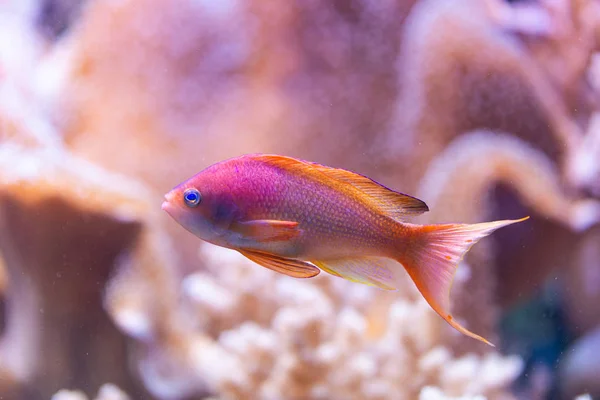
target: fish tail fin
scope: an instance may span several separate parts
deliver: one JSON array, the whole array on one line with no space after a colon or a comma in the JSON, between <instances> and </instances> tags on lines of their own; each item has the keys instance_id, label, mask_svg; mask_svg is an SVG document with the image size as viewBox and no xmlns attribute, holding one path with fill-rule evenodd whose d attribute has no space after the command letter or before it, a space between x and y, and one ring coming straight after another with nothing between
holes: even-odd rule
<instances>
[{"instance_id":1,"label":"fish tail fin","mask_svg":"<svg viewBox=\"0 0 600 400\"><path fill-rule=\"evenodd\" d=\"M500 228L508 225L523 221L530 217L526 217L518 220L506 220L475 224L448 224L419 226L411 224L408 239L403 237L400 255L396 258L403 265L425 299L434 310L455 329L464 334L492 346L495 346L484 338L468 330L455 321L450 312L450 291L455 273L459 263L471 247L479 240Z\"/></svg>"}]
</instances>

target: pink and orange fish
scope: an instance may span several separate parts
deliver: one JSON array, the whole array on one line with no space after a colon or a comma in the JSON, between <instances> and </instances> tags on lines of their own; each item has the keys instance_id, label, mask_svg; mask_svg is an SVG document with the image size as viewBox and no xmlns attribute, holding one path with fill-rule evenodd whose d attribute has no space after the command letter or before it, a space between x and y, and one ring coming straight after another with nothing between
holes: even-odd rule
<instances>
[{"instance_id":1,"label":"pink and orange fish","mask_svg":"<svg viewBox=\"0 0 600 400\"><path fill-rule=\"evenodd\" d=\"M296 278L314 277L322 270L351 281L393 290L399 285L402 265L431 307L453 327L462 333L491 345L486 339L469 331L454 320L450 312L449 292L459 262L472 245L495 230L528 218L472 224L417 225L403 222L404 217L417 215L428 211L427 205L419 199L391 190L364 176L348 171L282 156L257 154L238 157L212 165L167 193L162 208L186 229L201 239L216 245L236 250L259 265Z\"/></svg>"}]
</instances>

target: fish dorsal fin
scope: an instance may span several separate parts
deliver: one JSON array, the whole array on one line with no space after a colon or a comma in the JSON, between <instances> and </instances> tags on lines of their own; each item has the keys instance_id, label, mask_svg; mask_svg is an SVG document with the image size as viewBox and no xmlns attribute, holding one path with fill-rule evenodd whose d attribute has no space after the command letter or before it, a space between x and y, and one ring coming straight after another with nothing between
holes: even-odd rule
<instances>
[{"instance_id":1,"label":"fish dorsal fin","mask_svg":"<svg viewBox=\"0 0 600 400\"><path fill-rule=\"evenodd\" d=\"M321 272L317 267L309 263L299 260L286 258L266 253L258 252L250 250L237 250L243 255L252 261L264 267L289 276L297 278L309 278L317 275Z\"/></svg>"},{"instance_id":2,"label":"fish dorsal fin","mask_svg":"<svg viewBox=\"0 0 600 400\"><path fill-rule=\"evenodd\" d=\"M261 155L260 158L267 162L287 168L304 170L311 169L319 172L334 180L352 185L355 188L366 194L373 205L379 210L393 218L398 219L408 215L419 215L430 210L425 202L414 197L394 191L376 182L369 178L354 172L342 169L329 167L313 162L303 161L288 157L273 155Z\"/></svg>"},{"instance_id":3,"label":"fish dorsal fin","mask_svg":"<svg viewBox=\"0 0 600 400\"><path fill-rule=\"evenodd\" d=\"M307 163L322 173L336 180L347 183L369 196L370 199L378 209L394 218L400 218L407 215L419 215L430 210L426 203L414 197L394 191L365 176L346 170L329 167L314 163Z\"/></svg>"}]
</instances>

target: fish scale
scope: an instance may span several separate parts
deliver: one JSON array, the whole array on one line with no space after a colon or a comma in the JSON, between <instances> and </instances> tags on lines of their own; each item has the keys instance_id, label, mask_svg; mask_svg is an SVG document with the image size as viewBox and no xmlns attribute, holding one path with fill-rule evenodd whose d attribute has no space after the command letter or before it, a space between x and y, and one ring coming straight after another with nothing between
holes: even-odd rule
<instances>
[{"instance_id":1,"label":"fish scale","mask_svg":"<svg viewBox=\"0 0 600 400\"><path fill-rule=\"evenodd\" d=\"M323 252L317 248L320 243L325 243L324 239L335 235L341 246L333 246L340 250L332 253L330 243L326 247L332 257L341 257L354 255L357 251L361 253L377 251L372 249L374 245L388 241L389 235L381 235L374 227L382 225L382 221L388 218L378 216L375 212L357 202L342 196L333 188L325 182L315 182L314 178L296 174L291 174L269 165L250 163L240 166L246 172L246 176L261 175L261 179L252 183L255 187L250 191L255 193L255 199L250 198L248 203L253 205L242 211L251 219L284 220L297 221L304 234L295 242L289 243L289 247L298 246L314 245L315 252ZM388 224L392 229L396 224L390 219ZM292 255L294 250L284 252Z\"/></svg>"}]
</instances>

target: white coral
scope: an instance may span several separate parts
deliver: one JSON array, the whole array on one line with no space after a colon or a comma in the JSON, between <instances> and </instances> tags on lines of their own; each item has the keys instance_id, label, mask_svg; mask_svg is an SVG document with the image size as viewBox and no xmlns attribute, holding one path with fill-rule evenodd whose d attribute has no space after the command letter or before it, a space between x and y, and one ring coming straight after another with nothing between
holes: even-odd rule
<instances>
[{"instance_id":1,"label":"white coral","mask_svg":"<svg viewBox=\"0 0 600 400\"><path fill-rule=\"evenodd\" d=\"M130 400L129 396L115 385L108 383L103 385L99 390L95 400ZM56 393L52 396L51 400L88 400L88 398L83 392L76 390L72 390L62 389Z\"/></svg>"},{"instance_id":2,"label":"white coral","mask_svg":"<svg viewBox=\"0 0 600 400\"><path fill-rule=\"evenodd\" d=\"M257 397L263 399L326 399L330 398L359 399L404 399L422 398L499 399L510 398L505 389L521 370L521 360L515 357L504 357L493 351L482 356L469 354L457 358L442 342L445 325L421 298L417 297L410 285L390 298L386 292L323 275L309 280L301 280L275 274L252 263L235 252L210 245L203 245L200 254L209 273L200 272L188 276L182 283L183 302L192 309L204 332L213 332L213 338L205 337L206 342L193 354L191 363L195 365L196 377L208 390L224 398ZM385 321L384 326L373 330L373 322L378 319Z\"/></svg>"}]
</instances>

